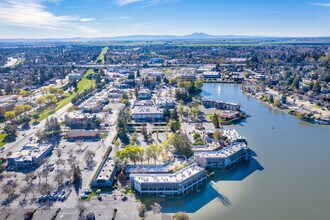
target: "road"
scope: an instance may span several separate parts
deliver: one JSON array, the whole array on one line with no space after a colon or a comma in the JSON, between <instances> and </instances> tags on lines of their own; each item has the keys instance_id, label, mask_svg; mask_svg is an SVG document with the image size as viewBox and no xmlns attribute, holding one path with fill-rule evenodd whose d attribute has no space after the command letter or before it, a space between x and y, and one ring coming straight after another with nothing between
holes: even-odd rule
<instances>
[{"instance_id":1,"label":"road","mask_svg":"<svg viewBox=\"0 0 330 220\"><path fill-rule=\"evenodd\" d=\"M3 146L4 150L1 154L0 152L0 157L5 157L9 151L13 152L18 151L26 144L30 142L31 137L35 139L35 134L39 129L43 131L46 122L46 118L38 124L34 126L33 126L28 130L18 131L16 141L14 142L8 143ZM64 115L72 105L72 103L68 104L51 115L49 117L53 116L59 119L60 117L64 116Z\"/></svg>"}]
</instances>

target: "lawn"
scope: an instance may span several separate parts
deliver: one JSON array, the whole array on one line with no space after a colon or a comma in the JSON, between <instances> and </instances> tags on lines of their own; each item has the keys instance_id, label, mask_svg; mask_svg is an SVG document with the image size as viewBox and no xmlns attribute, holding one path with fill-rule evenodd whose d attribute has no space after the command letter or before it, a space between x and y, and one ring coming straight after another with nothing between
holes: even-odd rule
<instances>
[{"instance_id":1,"label":"lawn","mask_svg":"<svg viewBox=\"0 0 330 220\"><path fill-rule=\"evenodd\" d=\"M87 76L93 74L93 69L89 69L78 83L77 87L77 91L73 91L69 93L67 93L65 98L58 102L56 106L55 111L57 111L65 106L70 103L72 99L75 95L80 93L84 91L86 89L96 86L95 80L93 79L91 80L87 79ZM54 112L49 106L48 108L44 109L39 115L38 111L37 113L39 116L38 120L39 122L46 118Z\"/></svg>"},{"instance_id":2,"label":"lawn","mask_svg":"<svg viewBox=\"0 0 330 220\"><path fill-rule=\"evenodd\" d=\"M99 55L94 63L95 64L105 64L104 57L105 59L105 54L107 53L108 49L108 47L104 47L101 52L100 55Z\"/></svg>"},{"instance_id":3,"label":"lawn","mask_svg":"<svg viewBox=\"0 0 330 220\"><path fill-rule=\"evenodd\" d=\"M90 199L94 196L96 196L96 194L93 190L88 196L86 199L84 199L80 198L80 202L81 201L87 202L91 200Z\"/></svg>"},{"instance_id":4,"label":"lawn","mask_svg":"<svg viewBox=\"0 0 330 220\"><path fill-rule=\"evenodd\" d=\"M4 142L5 137L6 139L7 134L3 133L0 133L0 147L4 146L6 143L7 142Z\"/></svg>"},{"instance_id":5,"label":"lawn","mask_svg":"<svg viewBox=\"0 0 330 220\"><path fill-rule=\"evenodd\" d=\"M11 66L14 67L18 65L23 63L23 61L24 63L26 59L24 58L20 58Z\"/></svg>"}]
</instances>

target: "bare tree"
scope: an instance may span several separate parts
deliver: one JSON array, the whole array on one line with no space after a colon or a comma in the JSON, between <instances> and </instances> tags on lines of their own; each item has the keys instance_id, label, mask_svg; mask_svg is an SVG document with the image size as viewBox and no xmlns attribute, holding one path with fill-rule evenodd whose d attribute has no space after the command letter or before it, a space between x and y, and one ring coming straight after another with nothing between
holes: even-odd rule
<instances>
[{"instance_id":1,"label":"bare tree","mask_svg":"<svg viewBox=\"0 0 330 220\"><path fill-rule=\"evenodd\" d=\"M58 148L56 151L56 154L58 158L60 158L62 154L62 150Z\"/></svg>"},{"instance_id":2,"label":"bare tree","mask_svg":"<svg viewBox=\"0 0 330 220\"><path fill-rule=\"evenodd\" d=\"M46 184L48 184L48 182L49 170L48 169L44 169L42 172L42 176L46 179Z\"/></svg>"},{"instance_id":3,"label":"bare tree","mask_svg":"<svg viewBox=\"0 0 330 220\"><path fill-rule=\"evenodd\" d=\"M25 186L24 186L20 189L20 193L24 194L24 201L26 198L27 194L31 191L31 187L27 185Z\"/></svg>"},{"instance_id":4,"label":"bare tree","mask_svg":"<svg viewBox=\"0 0 330 220\"><path fill-rule=\"evenodd\" d=\"M58 189L60 187L63 182L64 174L64 170L58 170L58 173L57 171L54 178L57 180L58 185Z\"/></svg>"},{"instance_id":5,"label":"bare tree","mask_svg":"<svg viewBox=\"0 0 330 220\"><path fill-rule=\"evenodd\" d=\"M86 161L87 165L85 166L90 167L91 167L92 161L93 163L93 159L95 156L95 152L90 150L87 150L85 154L84 158Z\"/></svg>"},{"instance_id":6,"label":"bare tree","mask_svg":"<svg viewBox=\"0 0 330 220\"><path fill-rule=\"evenodd\" d=\"M194 156L194 161L197 162L200 167L205 168L206 167L206 163L207 163L205 158L201 156Z\"/></svg>"},{"instance_id":7,"label":"bare tree","mask_svg":"<svg viewBox=\"0 0 330 220\"><path fill-rule=\"evenodd\" d=\"M161 208L162 208L160 204L155 202L155 203L151 205L152 210L154 215L156 215L160 213L161 213Z\"/></svg>"},{"instance_id":8,"label":"bare tree","mask_svg":"<svg viewBox=\"0 0 330 220\"><path fill-rule=\"evenodd\" d=\"M31 173L27 173L29 174L25 174L24 180L25 179L27 187L30 183L31 185L32 179L32 177L35 175Z\"/></svg>"}]
</instances>

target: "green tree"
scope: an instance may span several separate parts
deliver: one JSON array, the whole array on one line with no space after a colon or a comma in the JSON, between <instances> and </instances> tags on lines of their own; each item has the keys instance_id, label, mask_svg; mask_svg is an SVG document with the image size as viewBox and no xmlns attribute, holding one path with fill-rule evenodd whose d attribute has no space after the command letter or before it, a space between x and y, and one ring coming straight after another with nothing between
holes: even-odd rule
<instances>
[{"instance_id":1,"label":"green tree","mask_svg":"<svg viewBox=\"0 0 330 220\"><path fill-rule=\"evenodd\" d=\"M215 128L219 128L220 126L219 120L219 116L218 115L214 113L213 118L212 122L213 120L213 124Z\"/></svg>"},{"instance_id":2,"label":"green tree","mask_svg":"<svg viewBox=\"0 0 330 220\"><path fill-rule=\"evenodd\" d=\"M175 132L177 133L172 134L169 138L165 143L165 147L172 145L174 149L174 153L177 154L184 155L188 158L192 156L193 154L191 144L186 134L179 132Z\"/></svg>"},{"instance_id":3,"label":"green tree","mask_svg":"<svg viewBox=\"0 0 330 220\"><path fill-rule=\"evenodd\" d=\"M179 121L174 120L170 120L167 125L168 126L169 126L172 132L175 132L180 130L181 129L181 125Z\"/></svg>"},{"instance_id":4,"label":"green tree","mask_svg":"<svg viewBox=\"0 0 330 220\"><path fill-rule=\"evenodd\" d=\"M15 111L9 111L5 113L5 118L7 121L11 121L15 119L16 117L16 115Z\"/></svg>"},{"instance_id":5,"label":"green tree","mask_svg":"<svg viewBox=\"0 0 330 220\"><path fill-rule=\"evenodd\" d=\"M5 125L4 129L3 129L8 136L16 136L17 130L18 130L17 125Z\"/></svg>"},{"instance_id":6,"label":"green tree","mask_svg":"<svg viewBox=\"0 0 330 220\"><path fill-rule=\"evenodd\" d=\"M281 104L280 100L276 99L274 101L274 106L279 107L281 106Z\"/></svg>"},{"instance_id":7,"label":"green tree","mask_svg":"<svg viewBox=\"0 0 330 220\"><path fill-rule=\"evenodd\" d=\"M155 165L158 157L162 152L163 148L161 146L154 144L152 144L148 146L145 151L147 160L148 160L148 164L150 158L154 159L154 161Z\"/></svg>"},{"instance_id":8,"label":"green tree","mask_svg":"<svg viewBox=\"0 0 330 220\"><path fill-rule=\"evenodd\" d=\"M216 129L217 130L214 130L213 134L213 138L215 141L219 141L222 135L222 132L220 130Z\"/></svg>"}]
</instances>

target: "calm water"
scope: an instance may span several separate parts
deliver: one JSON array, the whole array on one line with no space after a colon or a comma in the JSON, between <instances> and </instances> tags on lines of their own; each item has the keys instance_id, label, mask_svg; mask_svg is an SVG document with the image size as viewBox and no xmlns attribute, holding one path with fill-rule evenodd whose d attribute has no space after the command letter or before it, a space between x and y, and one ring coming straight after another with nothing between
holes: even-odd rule
<instances>
[{"instance_id":1,"label":"calm water","mask_svg":"<svg viewBox=\"0 0 330 220\"><path fill-rule=\"evenodd\" d=\"M203 96L241 103L243 110L251 116L245 122L231 127L237 129L239 133L247 139L249 146L255 153L254 159L247 163L226 173L218 173L216 178L200 192L196 192L182 199L169 199L161 203L163 212L173 213L179 211L190 212L193 220L206 219L216 220L223 219L229 220L234 219L262 220L293 219L301 220L308 219L330 219L330 127L307 124L287 114L274 110L242 93L238 85L230 84L204 84Z\"/></svg>"}]
</instances>

